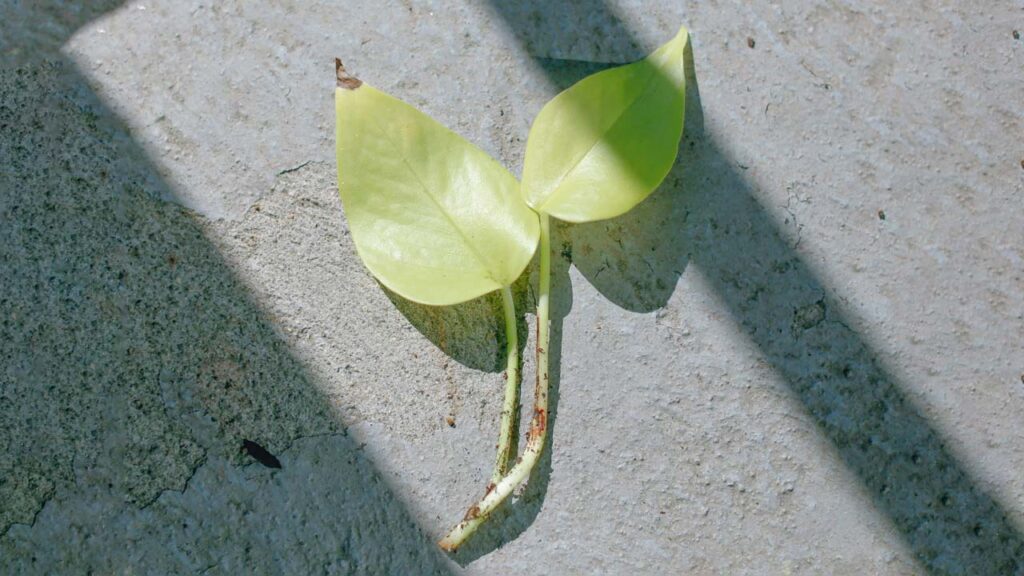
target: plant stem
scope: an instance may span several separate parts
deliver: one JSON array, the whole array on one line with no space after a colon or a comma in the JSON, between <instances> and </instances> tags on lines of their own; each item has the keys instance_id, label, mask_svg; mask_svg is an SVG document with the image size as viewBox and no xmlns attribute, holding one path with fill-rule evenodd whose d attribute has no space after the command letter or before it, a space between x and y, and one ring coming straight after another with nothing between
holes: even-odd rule
<instances>
[{"instance_id":1,"label":"plant stem","mask_svg":"<svg viewBox=\"0 0 1024 576\"><path fill-rule=\"evenodd\" d=\"M440 548L453 553L468 538L513 491L523 481L527 479L541 455L547 437L549 376L548 371L549 323L550 271L550 230L548 214L540 213L540 264L539 293L537 307L537 374L533 414L525 448L522 455L510 471L495 484L489 485L484 497L476 504L469 508L463 520L450 531L448 535L439 542Z\"/></svg>"},{"instance_id":2,"label":"plant stem","mask_svg":"<svg viewBox=\"0 0 1024 576\"><path fill-rule=\"evenodd\" d=\"M510 286L504 286L501 291L503 304L506 334L507 350L507 367L505 373L506 382L503 408L501 414L500 434L495 465L490 485L496 485L505 475L515 452L515 419L518 413L519 395L519 357L517 323L512 292Z\"/></svg>"}]
</instances>

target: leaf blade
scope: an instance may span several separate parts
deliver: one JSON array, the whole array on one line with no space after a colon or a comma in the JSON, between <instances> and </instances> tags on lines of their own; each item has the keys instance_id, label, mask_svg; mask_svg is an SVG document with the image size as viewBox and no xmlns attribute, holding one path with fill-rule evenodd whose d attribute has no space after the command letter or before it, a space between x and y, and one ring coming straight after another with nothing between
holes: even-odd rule
<instances>
[{"instance_id":1,"label":"leaf blade","mask_svg":"<svg viewBox=\"0 0 1024 576\"><path fill-rule=\"evenodd\" d=\"M535 210L571 222L584 222L614 217L626 212L645 198L659 185L674 163L682 133L685 98L685 79L682 56L689 36L684 27L674 38L641 61L600 72L586 78L559 94L544 107L534 122L528 138L521 190L527 203Z\"/></svg>"},{"instance_id":2,"label":"leaf blade","mask_svg":"<svg viewBox=\"0 0 1024 576\"><path fill-rule=\"evenodd\" d=\"M340 193L356 249L367 268L388 288L410 300L432 306L463 302L513 283L531 259L539 237L538 217L522 202L515 177L481 150L411 106L360 81L354 88L339 85L335 92L338 180Z\"/></svg>"}]
</instances>

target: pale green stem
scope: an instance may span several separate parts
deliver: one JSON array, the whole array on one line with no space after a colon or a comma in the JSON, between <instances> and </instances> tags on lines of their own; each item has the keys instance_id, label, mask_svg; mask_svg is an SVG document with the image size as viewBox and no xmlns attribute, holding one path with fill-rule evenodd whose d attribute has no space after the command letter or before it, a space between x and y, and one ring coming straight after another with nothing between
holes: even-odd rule
<instances>
[{"instance_id":1,"label":"pale green stem","mask_svg":"<svg viewBox=\"0 0 1024 576\"><path fill-rule=\"evenodd\" d=\"M496 485L506 473L514 453L514 442L515 418L518 412L519 392L519 357L517 323L512 292L510 286L504 286L501 291L504 311L507 347L507 367L505 373L506 383L504 401L501 416L500 433L495 466L490 484Z\"/></svg>"},{"instance_id":2,"label":"pale green stem","mask_svg":"<svg viewBox=\"0 0 1024 576\"><path fill-rule=\"evenodd\" d=\"M537 311L537 375L533 414L525 448L522 455L510 471L494 485L489 485L485 496L468 510L463 520L451 530L447 536L439 542L441 549L454 552L467 538L471 536L490 515L513 491L520 483L527 479L540 457L547 437L548 409L548 379L550 267L550 240L549 217L542 213L540 217L540 272Z\"/></svg>"}]
</instances>

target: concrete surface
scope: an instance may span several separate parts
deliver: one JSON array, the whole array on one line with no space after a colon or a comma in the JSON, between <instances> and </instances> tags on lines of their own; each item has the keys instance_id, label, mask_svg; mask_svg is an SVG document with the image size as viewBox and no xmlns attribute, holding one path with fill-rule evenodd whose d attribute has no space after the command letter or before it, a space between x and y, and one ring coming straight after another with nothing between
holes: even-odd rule
<instances>
[{"instance_id":1,"label":"concrete surface","mask_svg":"<svg viewBox=\"0 0 1024 576\"><path fill-rule=\"evenodd\" d=\"M864 2L530 2L107 2L4 2L0 30L0 573L18 574L1024 574L1024 227L1024 74L1024 7L1018 2L907 2L897 9ZM490 470L501 398L501 337L493 298L449 309L426 309L384 292L358 263L334 187L331 58L339 55L357 76L424 109L519 172L530 119L556 90L609 63L629 62L670 37L682 22L692 31L691 82L682 157L663 187L637 210L614 221L557 229L555 346L557 389L553 439L539 473L494 526L454 557L432 546L480 492ZM280 471L261 466L239 449L243 439L257 441L282 461ZM517 286L522 310L530 309L530 277Z\"/></svg>"}]
</instances>

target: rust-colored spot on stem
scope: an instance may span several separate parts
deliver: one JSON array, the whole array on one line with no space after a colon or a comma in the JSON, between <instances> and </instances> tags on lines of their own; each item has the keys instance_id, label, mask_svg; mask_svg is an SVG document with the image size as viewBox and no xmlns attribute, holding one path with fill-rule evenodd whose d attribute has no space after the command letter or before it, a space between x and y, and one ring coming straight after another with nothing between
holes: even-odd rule
<instances>
[{"instance_id":1,"label":"rust-colored spot on stem","mask_svg":"<svg viewBox=\"0 0 1024 576\"><path fill-rule=\"evenodd\" d=\"M339 58L335 58L337 87L347 90L354 90L362 85L362 81L351 75L346 71L342 62Z\"/></svg>"},{"instance_id":2,"label":"rust-colored spot on stem","mask_svg":"<svg viewBox=\"0 0 1024 576\"><path fill-rule=\"evenodd\" d=\"M537 437L541 436L546 428L546 410L540 409L535 409L528 434L528 440L532 440Z\"/></svg>"},{"instance_id":3,"label":"rust-colored spot on stem","mask_svg":"<svg viewBox=\"0 0 1024 576\"><path fill-rule=\"evenodd\" d=\"M470 521L478 517L480 513L479 505L473 505L467 512L462 521Z\"/></svg>"}]
</instances>

